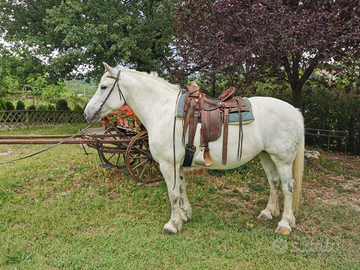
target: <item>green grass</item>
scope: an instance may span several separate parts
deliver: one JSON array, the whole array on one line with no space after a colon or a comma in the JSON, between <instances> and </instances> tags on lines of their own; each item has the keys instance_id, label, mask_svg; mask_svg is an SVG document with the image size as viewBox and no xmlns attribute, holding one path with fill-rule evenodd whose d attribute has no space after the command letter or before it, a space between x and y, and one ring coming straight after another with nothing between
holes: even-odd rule
<instances>
[{"instance_id":1,"label":"green grass","mask_svg":"<svg viewBox=\"0 0 360 270\"><path fill-rule=\"evenodd\" d=\"M30 159L0 166L0 269L213 269L359 269L360 220L358 212L348 205L327 204L311 197L305 192L300 210L296 215L299 228L289 236L278 235L274 231L281 217L265 222L256 218L267 202L269 190L261 165L257 159L237 170L201 177L195 176L188 179L188 196L193 208L193 219L185 224L181 233L170 236L162 236L161 229L170 217L170 206L166 185L162 182L142 187L132 180L125 171L100 168L97 154L86 156L79 145L63 145ZM44 148L46 146L18 145L0 145L0 162L24 156ZM77 132L81 126L61 126L14 130L11 134L71 134ZM320 188L336 187L339 183L329 180L324 174L316 172L311 166L305 172L305 184L310 185L310 179L317 179ZM347 197L348 192L336 194ZM7 130L0 134L9 134ZM281 209L283 203L280 195Z\"/></svg>"}]
</instances>

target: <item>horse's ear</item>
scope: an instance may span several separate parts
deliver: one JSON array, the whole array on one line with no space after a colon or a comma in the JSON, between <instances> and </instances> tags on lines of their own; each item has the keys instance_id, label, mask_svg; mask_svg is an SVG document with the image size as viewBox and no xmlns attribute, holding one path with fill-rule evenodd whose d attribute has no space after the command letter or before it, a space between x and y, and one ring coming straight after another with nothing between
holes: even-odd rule
<instances>
[{"instance_id":1,"label":"horse's ear","mask_svg":"<svg viewBox=\"0 0 360 270\"><path fill-rule=\"evenodd\" d=\"M113 76L113 70L107 63L103 62L103 64L106 70L109 72L110 76Z\"/></svg>"}]
</instances>

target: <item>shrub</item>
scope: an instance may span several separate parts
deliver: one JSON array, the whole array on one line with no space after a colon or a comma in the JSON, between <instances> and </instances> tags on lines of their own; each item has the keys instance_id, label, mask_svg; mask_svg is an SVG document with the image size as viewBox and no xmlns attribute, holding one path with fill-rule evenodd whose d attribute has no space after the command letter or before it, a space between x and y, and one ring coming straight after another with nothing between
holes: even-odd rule
<instances>
[{"instance_id":1,"label":"shrub","mask_svg":"<svg viewBox=\"0 0 360 270\"><path fill-rule=\"evenodd\" d=\"M57 101L56 106L56 110L70 110L70 107L69 109L68 104L66 100L62 99L61 99Z\"/></svg>"},{"instance_id":2,"label":"shrub","mask_svg":"<svg viewBox=\"0 0 360 270\"><path fill-rule=\"evenodd\" d=\"M83 111L82 105L81 107L79 104L76 104L73 109L73 111Z\"/></svg>"},{"instance_id":3,"label":"shrub","mask_svg":"<svg viewBox=\"0 0 360 270\"><path fill-rule=\"evenodd\" d=\"M38 110L47 110L47 106L45 105L39 105Z\"/></svg>"},{"instance_id":4,"label":"shrub","mask_svg":"<svg viewBox=\"0 0 360 270\"><path fill-rule=\"evenodd\" d=\"M1 97L0 99L0 110L6 110L6 108L7 108L5 103L3 99Z\"/></svg>"},{"instance_id":5,"label":"shrub","mask_svg":"<svg viewBox=\"0 0 360 270\"><path fill-rule=\"evenodd\" d=\"M6 110L14 110L15 108L15 107L12 102L8 101L5 102L6 108Z\"/></svg>"},{"instance_id":6,"label":"shrub","mask_svg":"<svg viewBox=\"0 0 360 270\"><path fill-rule=\"evenodd\" d=\"M309 81L305 87L304 102L306 110L304 115L306 128L309 128L348 132L347 151L357 154L360 154L360 138L358 134L360 133L360 122L359 118L360 110L360 100L358 96L357 88L353 87L346 87L347 85L341 83L341 80L329 83L317 80L319 81ZM337 138L333 137L330 142L331 150L344 151L345 140L341 138ZM327 147L327 138L324 143ZM315 143L320 140L314 140Z\"/></svg>"},{"instance_id":7,"label":"shrub","mask_svg":"<svg viewBox=\"0 0 360 270\"><path fill-rule=\"evenodd\" d=\"M36 106L35 105L31 105L26 109L29 110L36 110Z\"/></svg>"},{"instance_id":8,"label":"shrub","mask_svg":"<svg viewBox=\"0 0 360 270\"><path fill-rule=\"evenodd\" d=\"M51 104L48 104L47 109L48 110L55 110L55 106Z\"/></svg>"},{"instance_id":9,"label":"shrub","mask_svg":"<svg viewBox=\"0 0 360 270\"><path fill-rule=\"evenodd\" d=\"M25 110L25 106L24 102L23 102L19 100L16 105L16 110Z\"/></svg>"}]
</instances>

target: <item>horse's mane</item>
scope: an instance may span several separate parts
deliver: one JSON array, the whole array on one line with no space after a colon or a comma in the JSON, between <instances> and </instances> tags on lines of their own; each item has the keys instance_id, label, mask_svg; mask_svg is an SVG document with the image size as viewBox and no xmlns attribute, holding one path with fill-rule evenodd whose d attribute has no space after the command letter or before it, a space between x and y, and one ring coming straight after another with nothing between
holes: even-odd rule
<instances>
[{"instance_id":1,"label":"horse's mane","mask_svg":"<svg viewBox=\"0 0 360 270\"><path fill-rule=\"evenodd\" d=\"M160 77L158 73L154 71L149 73L135 70L136 69L132 69L126 68L122 66L118 66L116 67L122 71L130 73L134 73L138 75L142 75L150 79L156 80L157 82L166 84L169 87L166 87L174 90L178 92L180 90L180 86L171 83L167 80L161 77Z\"/></svg>"}]
</instances>

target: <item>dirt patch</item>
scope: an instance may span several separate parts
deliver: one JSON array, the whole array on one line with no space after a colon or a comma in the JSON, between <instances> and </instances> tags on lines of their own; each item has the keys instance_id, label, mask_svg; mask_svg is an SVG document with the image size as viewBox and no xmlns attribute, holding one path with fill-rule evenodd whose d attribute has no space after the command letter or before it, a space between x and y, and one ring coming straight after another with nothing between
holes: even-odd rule
<instances>
[{"instance_id":1,"label":"dirt patch","mask_svg":"<svg viewBox=\"0 0 360 270\"><path fill-rule=\"evenodd\" d=\"M357 170L359 173L360 171L360 158L359 156L355 156L349 155L342 153L323 153L325 152L321 153L326 155L328 159L339 162L339 165L349 170Z\"/></svg>"},{"instance_id":2,"label":"dirt patch","mask_svg":"<svg viewBox=\"0 0 360 270\"><path fill-rule=\"evenodd\" d=\"M318 177L304 182L303 192L304 196L304 199L311 200L319 200L326 204L343 205L349 205L358 212L360 212L360 158L342 153L335 153L321 152L324 161L322 165L328 170L330 171L330 174L319 173Z\"/></svg>"}]
</instances>

